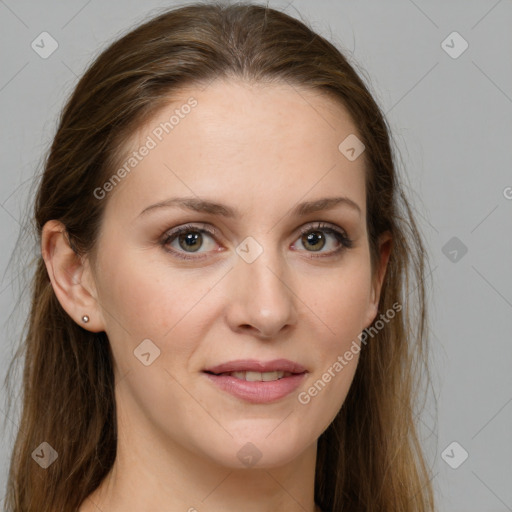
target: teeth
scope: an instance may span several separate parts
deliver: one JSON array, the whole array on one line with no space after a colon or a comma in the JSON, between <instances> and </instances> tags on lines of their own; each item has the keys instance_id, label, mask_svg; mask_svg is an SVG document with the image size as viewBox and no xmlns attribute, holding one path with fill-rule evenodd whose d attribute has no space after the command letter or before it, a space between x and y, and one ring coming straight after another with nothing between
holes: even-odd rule
<instances>
[{"instance_id":1,"label":"teeth","mask_svg":"<svg viewBox=\"0 0 512 512\"><path fill-rule=\"evenodd\" d=\"M238 371L236 372L230 372L225 374L239 379L248 381L252 382L261 381L273 381L278 380L284 377L292 376L292 373L288 372L280 371L266 372L244 371Z\"/></svg>"},{"instance_id":2,"label":"teeth","mask_svg":"<svg viewBox=\"0 0 512 512\"><path fill-rule=\"evenodd\" d=\"M272 381L277 380L284 377L284 372L280 371L275 371L273 372L267 372L259 374L260 376L261 374L261 380L264 381ZM257 375L256 371L254 375ZM246 379L249 380L249 378Z\"/></svg>"}]
</instances>

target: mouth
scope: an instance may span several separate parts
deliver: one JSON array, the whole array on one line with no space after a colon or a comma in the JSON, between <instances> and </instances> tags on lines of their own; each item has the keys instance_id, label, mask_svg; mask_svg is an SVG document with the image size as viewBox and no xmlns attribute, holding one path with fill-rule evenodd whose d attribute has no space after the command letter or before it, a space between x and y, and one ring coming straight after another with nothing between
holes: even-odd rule
<instances>
[{"instance_id":1,"label":"mouth","mask_svg":"<svg viewBox=\"0 0 512 512\"><path fill-rule=\"evenodd\" d=\"M264 403L273 402L285 397L291 393L300 385L308 371L300 364L284 359L280 359L268 362L253 360L243 360L233 361L203 370L206 377L220 389L244 401L254 403Z\"/></svg>"}]
</instances>

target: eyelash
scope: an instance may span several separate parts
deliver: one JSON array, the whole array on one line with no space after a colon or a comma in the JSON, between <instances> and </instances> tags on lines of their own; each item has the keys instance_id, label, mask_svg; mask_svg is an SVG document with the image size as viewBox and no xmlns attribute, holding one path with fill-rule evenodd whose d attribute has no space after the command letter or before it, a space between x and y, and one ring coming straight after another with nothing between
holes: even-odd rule
<instances>
[{"instance_id":1,"label":"eyelash","mask_svg":"<svg viewBox=\"0 0 512 512\"><path fill-rule=\"evenodd\" d=\"M187 256L182 252L167 248L167 245L174 241L180 234L192 232L197 233L206 234L216 238L216 230L204 227L200 228L196 226L187 224L179 227L170 232L166 232L160 243L166 251L179 258L186 260L201 260L208 255L198 256ZM317 224L305 226L300 231L299 237L312 232L321 231L325 233L334 235L337 241L341 244L339 248L328 254L323 254L316 256L309 256L312 258L317 258L332 257L336 256L343 251L353 246L353 241L347 237L345 233L333 227L329 224L318 222Z\"/></svg>"}]
</instances>

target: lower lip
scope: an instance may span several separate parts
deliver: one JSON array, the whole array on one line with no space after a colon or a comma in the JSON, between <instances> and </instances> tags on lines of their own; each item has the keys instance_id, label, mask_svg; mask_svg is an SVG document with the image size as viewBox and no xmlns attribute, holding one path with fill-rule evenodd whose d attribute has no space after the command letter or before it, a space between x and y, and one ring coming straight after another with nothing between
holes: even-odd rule
<instances>
[{"instance_id":1,"label":"lower lip","mask_svg":"<svg viewBox=\"0 0 512 512\"><path fill-rule=\"evenodd\" d=\"M281 399L296 390L307 373L296 374L273 381L247 381L231 376L227 376L210 374L205 372L204 374L221 389L239 398L252 403L269 403Z\"/></svg>"}]
</instances>

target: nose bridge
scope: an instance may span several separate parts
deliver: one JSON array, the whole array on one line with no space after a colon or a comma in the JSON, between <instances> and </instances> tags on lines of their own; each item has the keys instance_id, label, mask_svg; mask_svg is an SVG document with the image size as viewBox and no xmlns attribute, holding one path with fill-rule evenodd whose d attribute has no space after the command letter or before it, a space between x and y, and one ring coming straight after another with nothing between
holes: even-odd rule
<instances>
[{"instance_id":1,"label":"nose bridge","mask_svg":"<svg viewBox=\"0 0 512 512\"><path fill-rule=\"evenodd\" d=\"M271 242L272 236L269 235L258 240L248 236L237 248L238 259L232 272L233 287L234 291L230 320L233 328L249 325L258 330L264 336L275 336L285 325L295 323L296 317L296 299L292 290L291 275L279 247Z\"/></svg>"}]
</instances>

